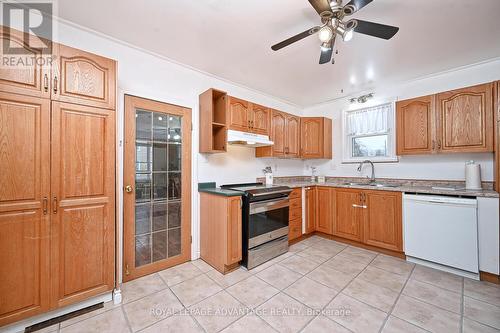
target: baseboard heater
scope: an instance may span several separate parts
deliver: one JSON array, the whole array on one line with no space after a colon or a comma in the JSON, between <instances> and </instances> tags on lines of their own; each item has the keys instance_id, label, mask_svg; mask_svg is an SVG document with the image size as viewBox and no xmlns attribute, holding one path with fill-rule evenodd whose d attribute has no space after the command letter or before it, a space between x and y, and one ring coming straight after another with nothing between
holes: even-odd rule
<instances>
[{"instance_id":1,"label":"baseboard heater","mask_svg":"<svg viewBox=\"0 0 500 333\"><path fill-rule=\"evenodd\" d=\"M56 317L47 320L30 326L25 328L24 332L27 333L34 332L70 319L96 310L104 307L104 302L101 302L69 313Z\"/></svg>"}]
</instances>

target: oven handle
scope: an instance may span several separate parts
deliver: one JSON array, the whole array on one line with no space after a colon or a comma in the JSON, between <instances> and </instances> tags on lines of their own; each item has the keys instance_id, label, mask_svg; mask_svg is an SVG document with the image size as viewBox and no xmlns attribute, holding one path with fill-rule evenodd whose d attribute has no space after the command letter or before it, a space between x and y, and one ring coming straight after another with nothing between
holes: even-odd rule
<instances>
[{"instance_id":1,"label":"oven handle","mask_svg":"<svg viewBox=\"0 0 500 333\"><path fill-rule=\"evenodd\" d=\"M251 203L250 204L249 211L250 209L250 215L264 212L278 209L282 208L289 207L289 200L288 198L284 198L278 200L274 199L263 201Z\"/></svg>"},{"instance_id":2,"label":"oven handle","mask_svg":"<svg viewBox=\"0 0 500 333\"><path fill-rule=\"evenodd\" d=\"M261 193L252 194L253 197L257 197L270 195L279 194L288 194L292 192L292 189L288 189L286 190L281 190L269 192L265 192Z\"/></svg>"}]
</instances>

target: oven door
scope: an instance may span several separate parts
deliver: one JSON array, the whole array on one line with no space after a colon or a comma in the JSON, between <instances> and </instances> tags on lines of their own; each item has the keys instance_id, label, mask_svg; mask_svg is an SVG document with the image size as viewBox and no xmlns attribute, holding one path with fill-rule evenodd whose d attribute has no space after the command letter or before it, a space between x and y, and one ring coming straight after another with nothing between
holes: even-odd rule
<instances>
[{"instance_id":1,"label":"oven door","mask_svg":"<svg viewBox=\"0 0 500 333\"><path fill-rule=\"evenodd\" d=\"M249 203L249 211L248 236L249 240L248 245L249 249L267 242L281 237L288 234L289 208L289 201L288 197L281 198Z\"/></svg>"}]
</instances>

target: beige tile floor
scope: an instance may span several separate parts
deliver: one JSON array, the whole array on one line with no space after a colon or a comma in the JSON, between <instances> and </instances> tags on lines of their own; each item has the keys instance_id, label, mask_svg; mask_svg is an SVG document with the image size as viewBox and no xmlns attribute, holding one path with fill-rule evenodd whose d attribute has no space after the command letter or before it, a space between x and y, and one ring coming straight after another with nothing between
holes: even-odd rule
<instances>
[{"instance_id":1,"label":"beige tile floor","mask_svg":"<svg viewBox=\"0 0 500 333\"><path fill-rule=\"evenodd\" d=\"M290 247L290 252L250 271L241 268L225 276L217 272L201 260L191 262L124 284L122 288L124 300L123 305L115 306L109 303L102 309L46 329L45 332L200 332L392 332L500 332L500 285L474 281L373 252L314 236Z\"/></svg>"}]
</instances>

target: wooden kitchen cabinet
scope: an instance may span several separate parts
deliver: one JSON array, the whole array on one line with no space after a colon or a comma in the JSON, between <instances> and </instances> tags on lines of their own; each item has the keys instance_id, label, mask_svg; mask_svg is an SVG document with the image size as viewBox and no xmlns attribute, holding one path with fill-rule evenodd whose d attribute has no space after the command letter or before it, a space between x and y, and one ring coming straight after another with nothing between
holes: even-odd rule
<instances>
[{"instance_id":1,"label":"wooden kitchen cabinet","mask_svg":"<svg viewBox=\"0 0 500 333\"><path fill-rule=\"evenodd\" d=\"M302 236L302 188L296 188L292 190L289 196L290 207L289 208L289 232L288 237L289 241L293 240Z\"/></svg>"},{"instance_id":2,"label":"wooden kitchen cabinet","mask_svg":"<svg viewBox=\"0 0 500 333\"><path fill-rule=\"evenodd\" d=\"M252 103L248 111L249 128L250 132L265 135L269 135L270 127L270 109L266 107L256 104Z\"/></svg>"},{"instance_id":3,"label":"wooden kitchen cabinet","mask_svg":"<svg viewBox=\"0 0 500 333\"><path fill-rule=\"evenodd\" d=\"M301 150L300 154L301 158L308 159L332 159L332 123L331 119L323 117L302 117L300 129L301 134L300 143Z\"/></svg>"},{"instance_id":4,"label":"wooden kitchen cabinet","mask_svg":"<svg viewBox=\"0 0 500 333\"><path fill-rule=\"evenodd\" d=\"M499 139L500 131L500 121L499 123L500 117L500 81L497 81L495 86L494 111L494 121L495 127L494 136L495 152L494 179L495 191L499 192L500 188L500 137Z\"/></svg>"},{"instance_id":5,"label":"wooden kitchen cabinet","mask_svg":"<svg viewBox=\"0 0 500 333\"><path fill-rule=\"evenodd\" d=\"M53 62L52 71L52 80L51 99L57 101L110 109L115 109L116 99L116 62L113 60L60 44L54 43L54 53L57 60Z\"/></svg>"},{"instance_id":6,"label":"wooden kitchen cabinet","mask_svg":"<svg viewBox=\"0 0 500 333\"><path fill-rule=\"evenodd\" d=\"M51 128L51 235L51 274L52 307L62 307L114 289L114 255L115 225L114 221L115 201L115 112L105 109L52 101Z\"/></svg>"},{"instance_id":7,"label":"wooden kitchen cabinet","mask_svg":"<svg viewBox=\"0 0 500 333\"><path fill-rule=\"evenodd\" d=\"M306 187L305 190L305 201L306 205L305 210L306 214L305 219L305 234L309 234L315 231L317 215L317 194L316 187Z\"/></svg>"},{"instance_id":8,"label":"wooden kitchen cabinet","mask_svg":"<svg viewBox=\"0 0 500 333\"><path fill-rule=\"evenodd\" d=\"M335 202L334 198L335 194L335 189L330 187L316 187L317 203L317 210L316 225L315 230L329 235L333 234L333 224L335 217Z\"/></svg>"},{"instance_id":9,"label":"wooden kitchen cabinet","mask_svg":"<svg viewBox=\"0 0 500 333\"><path fill-rule=\"evenodd\" d=\"M438 149L443 152L493 152L493 83L480 85L441 93L437 94L438 130Z\"/></svg>"},{"instance_id":10,"label":"wooden kitchen cabinet","mask_svg":"<svg viewBox=\"0 0 500 333\"><path fill-rule=\"evenodd\" d=\"M226 92L214 89L210 89L199 95L199 153L218 153L227 152L227 131L228 127L227 102L227 94Z\"/></svg>"},{"instance_id":11,"label":"wooden kitchen cabinet","mask_svg":"<svg viewBox=\"0 0 500 333\"><path fill-rule=\"evenodd\" d=\"M397 141L397 155L428 154L432 153L436 147L434 129L435 125L434 106L434 96L426 96L407 100L399 101L396 103Z\"/></svg>"},{"instance_id":12,"label":"wooden kitchen cabinet","mask_svg":"<svg viewBox=\"0 0 500 333\"><path fill-rule=\"evenodd\" d=\"M214 194L200 192L200 197L200 254L202 259L220 272L224 274L237 267L242 258L242 221L241 196L228 197Z\"/></svg>"},{"instance_id":13,"label":"wooden kitchen cabinet","mask_svg":"<svg viewBox=\"0 0 500 333\"><path fill-rule=\"evenodd\" d=\"M494 152L494 133L495 129L494 114L494 83L479 85L412 99L396 102L397 134L397 155L429 154L436 153L485 152Z\"/></svg>"},{"instance_id":14,"label":"wooden kitchen cabinet","mask_svg":"<svg viewBox=\"0 0 500 333\"><path fill-rule=\"evenodd\" d=\"M363 242L366 244L390 250L399 252L403 251L402 240L402 195L400 192L378 191L362 191L363 204L367 207L364 211L364 219L363 236L364 234Z\"/></svg>"},{"instance_id":15,"label":"wooden kitchen cabinet","mask_svg":"<svg viewBox=\"0 0 500 333\"><path fill-rule=\"evenodd\" d=\"M12 58L8 54L4 54L6 65L2 65L0 79L0 91L26 95L36 97L49 99L51 94L51 81L50 77L51 73L50 63L52 54L47 51L46 46L42 43L37 41L37 37L12 29L3 26L0 29L0 45L7 45L12 48L17 48L23 51L23 55L22 59L28 58L32 61L18 63L18 54L12 55ZM39 45L41 48L33 48L28 45ZM24 38L29 38L29 44L24 43ZM8 62L11 58L13 63Z\"/></svg>"},{"instance_id":16,"label":"wooden kitchen cabinet","mask_svg":"<svg viewBox=\"0 0 500 333\"><path fill-rule=\"evenodd\" d=\"M0 214L0 299L0 326L91 298L112 290L115 285L115 140L115 69L115 61L52 42L58 60L47 68L35 65L25 68L14 67L3 71L0 80ZM2 32L1 39L21 46L18 34L7 35ZM45 55L34 49L29 49L33 56Z\"/></svg>"},{"instance_id":17,"label":"wooden kitchen cabinet","mask_svg":"<svg viewBox=\"0 0 500 333\"><path fill-rule=\"evenodd\" d=\"M229 128L234 130L264 135L269 135L270 125L270 110L269 108L230 96L228 104L229 122Z\"/></svg>"},{"instance_id":18,"label":"wooden kitchen cabinet","mask_svg":"<svg viewBox=\"0 0 500 333\"><path fill-rule=\"evenodd\" d=\"M298 158L300 154L300 117L299 117L276 110L272 110L270 121L270 140L274 142L274 145L269 147L262 147L256 148L256 157L271 157L294 158Z\"/></svg>"},{"instance_id":19,"label":"wooden kitchen cabinet","mask_svg":"<svg viewBox=\"0 0 500 333\"><path fill-rule=\"evenodd\" d=\"M333 235L343 238L360 242L363 240L364 209L363 208L361 191L356 189L350 189L338 188L335 192L335 202L336 206L335 219L333 225Z\"/></svg>"},{"instance_id":20,"label":"wooden kitchen cabinet","mask_svg":"<svg viewBox=\"0 0 500 333\"><path fill-rule=\"evenodd\" d=\"M0 136L2 143L0 147L0 226L0 265L1 269L0 280L0 326L37 314L47 311L50 306L50 188L50 101L42 98L0 92Z\"/></svg>"}]
</instances>

